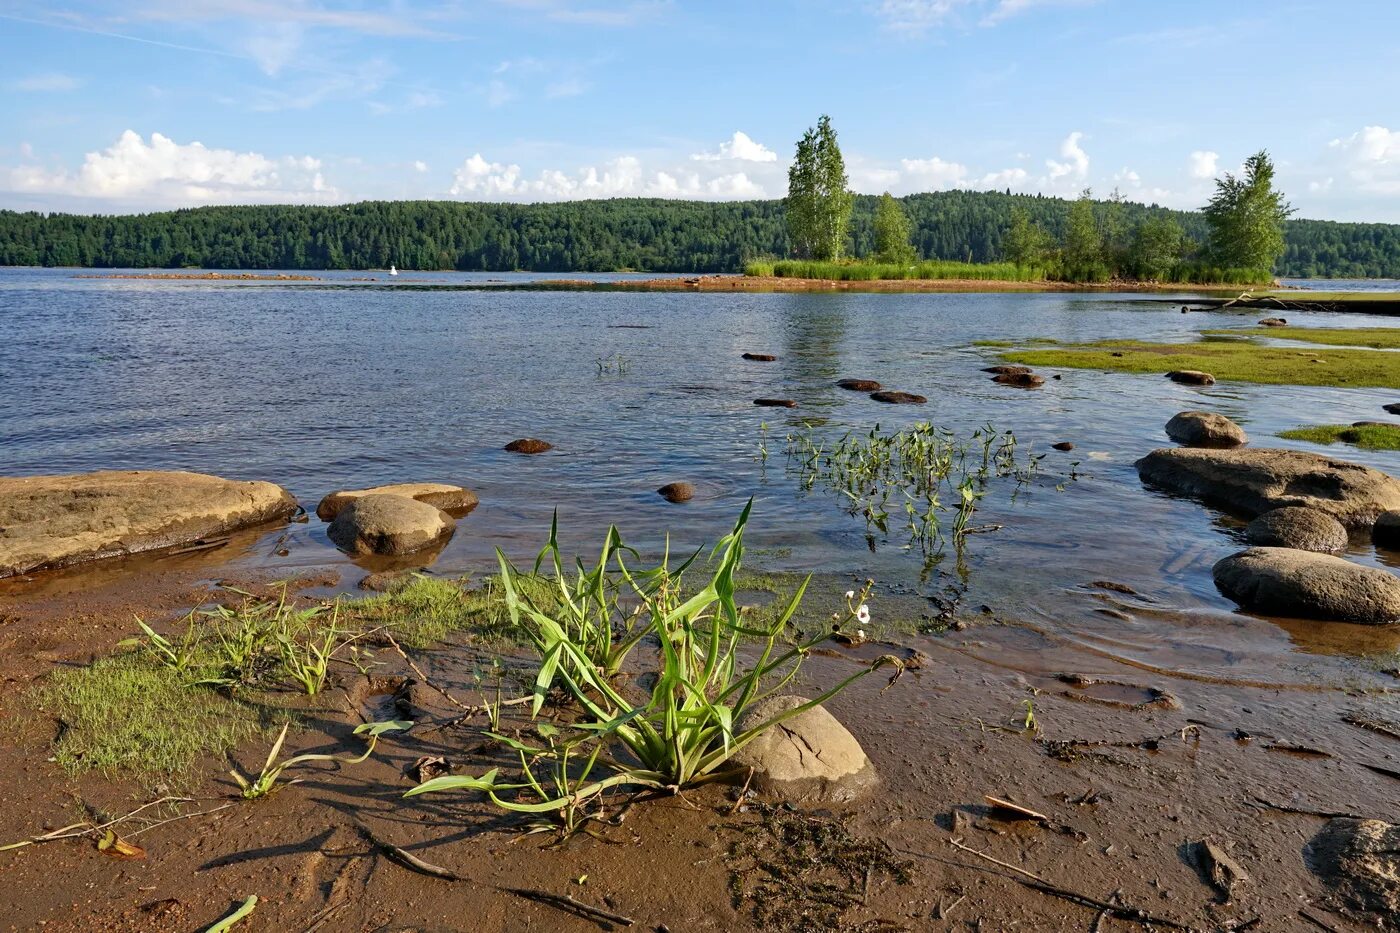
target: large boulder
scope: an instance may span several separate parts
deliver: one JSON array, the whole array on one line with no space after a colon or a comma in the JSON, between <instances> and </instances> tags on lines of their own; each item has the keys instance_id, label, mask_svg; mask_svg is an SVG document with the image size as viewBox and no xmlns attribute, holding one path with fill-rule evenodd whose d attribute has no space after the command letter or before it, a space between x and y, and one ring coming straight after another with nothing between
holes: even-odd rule
<instances>
[{"instance_id":1,"label":"large boulder","mask_svg":"<svg viewBox=\"0 0 1400 933\"><path fill-rule=\"evenodd\" d=\"M1400 508L1400 481L1380 471L1327 456L1300 451L1258 448L1223 450L1195 448L1164 448L1153 451L1135 463L1142 480L1178 493L1199 497L1251 517L1282 506L1305 506L1327 513L1348 527L1367 528L1385 511Z\"/></svg>"},{"instance_id":2,"label":"large boulder","mask_svg":"<svg viewBox=\"0 0 1400 933\"><path fill-rule=\"evenodd\" d=\"M1351 906L1377 914L1392 924L1400 914L1400 826L1374 819L1332 818L1308 845L1308 858L1312 868Z\"/></svg>"},{"instance_id":3,"label":"large boulder","mask_svg":"<svg viewBox=\"0 0 1400 933\"><path fill-rule=\"evenodd\" d=\"M1344 550L1348 542L1348 530L1330 515L1314 509L1298 506L1289 506L1266 512L1256 518L1246 527L1245 534L1248 541L1256 546L1289 548L1313 552L1328 553Z\"/></svg>"},{"instance_id":4,"label":"large boulder","mask_svg":"<svg viewBox=\"0 0 1400 933\"><path fill-rule=\"evenodd\" d=\"M1212 571L1215 582L1222 593L1248 610L1270 615L1369 624L1388 624L1400 621L1400 579L1385 571L1362 566L1333 556L1286 548L1255 547L1225 558L1215 564Z\"/></svg>"},{"instance_id":5,"label":"large boulder","mask_svg":"<svg viewBox=\"0 0 1400 933\"><path fill-rule=\"evenodd\" d=\"M877 781L874 768L858 742L844 726L822 706L818 705L768 728L732 756L731 764L752 772L752 784L758 791L791 800L813 799L839 801L854 799L873 787ZM810 701L798 696L771 697L747 710L736 724L736 732L746 731Z\"/></svg>"},{"instance_id":6,"label":"large boulder","mask_svg":"<svg viewBox=\"0 0 1400 933\"><path fill-rule=\"evenodd\" d=\"M317 507L317 516L327 522L333 521L342 510L353 501L364 496L379 494L406 497L449 512L466 512L478 505L479 499L473 492L459 486L439 483L403 483L386 485L355 490L343 490L330 493L321 500Z\"/></svg>"},{"instance_id":7,"label":"large boulder","mask_svg":"<svg viewBox=\"0 0 1400 933\"><path fill-rule=\"evenodd\" d=\"M402 495L375 493L355 498L338 513L328 528L328 537L341 549L351 554L405 555L436 545L452 534L456 524L450 516L435 506Z\"/></svg>"},{"instance_id":8,"label":"large boulder","mask_svg":"<svg viewBox=\"0 0 1400 933\"><path fill-rule=\"evenodd\" d=\"M1239 446L1247 442L1248 438L1242 428L1226 416L1215 413L1192 410L1178 413L1166 423L1165 432L1172 440L1189 447L1203 447L1226 448Z\"/></svg>"},{"instance_id":9,"label":"large boulder","mask_svg":"<svg viewBox=\"0 0 1400 933\"><path fill-rule=\"evenodd\" d=\"M251 526L289 518L297 509L296 501L285 489L272 483L236 481L199 473L156 471L103 471L84 474L0 477L0 577L188 544Z\"/></svg>"}]
</instances>

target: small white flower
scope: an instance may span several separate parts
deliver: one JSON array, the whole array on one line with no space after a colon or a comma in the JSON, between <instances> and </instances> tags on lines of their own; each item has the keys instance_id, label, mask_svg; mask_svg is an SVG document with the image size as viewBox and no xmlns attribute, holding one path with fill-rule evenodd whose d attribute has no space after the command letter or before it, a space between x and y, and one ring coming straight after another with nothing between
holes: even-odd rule
<instances>
[{"instance_id":1,"label":"small white flower","mask_svg":"<svg viewBox=\"0 0 1400 933\"><path fill-rule=\"evenodd\" d=\"M866 640L866 634L864 629L857 629L857 635L858 639L862 640Z\"/></svg>"},{"instance_id":2,"label":"small white flower","mask_svg":"<svg viewBox=\"0 0 1400 933\"><path fill-rule=\"evenodd\" d=\"M847 590L844 597L848 600L853 599L856 593L852 590Z\"/></svg>"},{"instance_id":3,"label":"small white flower","mask_svg":"<svg viewBox=\"0 0 1400 933\"><path fill-rule=\"evenodd\" d=\"M868 624L870 620L870 613L868 605L863 604L858 607L856 614L856 619L862 624Z\"/></svg>"}]
</instances>

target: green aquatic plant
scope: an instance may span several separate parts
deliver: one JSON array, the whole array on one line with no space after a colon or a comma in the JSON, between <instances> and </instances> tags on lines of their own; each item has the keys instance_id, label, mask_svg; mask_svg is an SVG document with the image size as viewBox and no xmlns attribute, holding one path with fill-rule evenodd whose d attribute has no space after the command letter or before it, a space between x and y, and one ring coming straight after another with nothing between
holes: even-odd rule
<instances>
[{"instance_id":1,"label":"green aquatic plant","mask_svg":"<svg viewBox=\"0 0 1400 933\"><path fill-rule=\"evenodd\" d=\"M885 432L877 425L866 433L850 432L835 440L816 435L810 428L787 435L787 464L805 490L814 488L818 483L844 497L849 512L865 520L868 532L889 533L891 504L903 511L908 542L927 555L937 554L950 541L958 548L975 529L970 522L994 480L1005 478L1012 482L1012 498L1038 478L1042 455L1022 453L1014 432L985 425L965 436L924 422L899 431ZM952 512L950 527L945 526L945 517Z\"/></svg>"},{"instance_id":2,"label":"green aquatic plant","mask_svg":"<svg viewBox=\"0 0 1400 933\"><path fill-rule=\"evenodd\" d=\"M410 792L414 794L453 789L478 789L509 810L558 814L566 824L580 815L572 809L616 786L676 792L724 776L730 757L765 729L812 708L883 665L903 666L888 655L842 680L812 700L741 728L746 711L790 685L811 650L852 624L868 622L868 585L829 629L789 644L790 620L799 607L809 579L803 581L783 611L761 629L742 619L734 597L751 502L710 555L711 575L703 587L689 593L664 562L643 579L621 566L614 574L640 604L625 628L633 648L644 638L656 645L644 675L633 682L650 684L643 694L619 685L598 660L596 632L578 627L578 614L566 608L557 619L522 600L512 586L517 573L499 551L500 574L513 617L529 632L538 656L530 715L537 716L554 690L562 690L578 711L569 739L543 748L521 747L523 780L506 783L494 769L478 778L457 776L435 779ZM533 767L541 762L551 767L552 790L533 776ZM621 550L611 530L604 548L605 557ZM502 798L517 791L530 799ZM557 546L547 546L544 554L557 554ZM580 571L580 579L589 580L592 572ZM593 777L600 765L609 773Z\"/></svg>"},{"instance_id":3,"label":"green aquatic plant","mask_svg":"<svg viewBox=\"0 0 1400 933\"><path fill-rule=\"evenodd\" d=\"M256 776L246 777L235 768L229 772L241 789L241 795L246 799L258 799L266 796L276 789L281 776L287 769L311 762L332 761L344 764L357 764L366 761L376 748L379 737L387 732L406 730L414 725L413 721L392 720L363 724L355 728L353 735L366 737L367 747L361 755L349 756L319 753L302 754L282 761L276 761L290 727L290 722L286 723L276 739L260 772ZM301 779L293 779L285 784L299 783Z\"/></svg>"}]
</instances>

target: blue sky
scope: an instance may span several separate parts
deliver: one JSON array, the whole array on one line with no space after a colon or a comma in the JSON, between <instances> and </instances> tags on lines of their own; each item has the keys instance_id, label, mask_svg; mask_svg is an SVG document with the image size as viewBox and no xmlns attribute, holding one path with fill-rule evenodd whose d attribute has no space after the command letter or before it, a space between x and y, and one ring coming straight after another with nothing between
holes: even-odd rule
<instances>
[{"instance_id":1,"label":"blue sky","mask_svg":"<svg viewBox=\"0 0 1400 933\"><path fill-rule=\"evenodd\" d=\"M1183 208L1202 204L1217 173L1235 169L1250 152L1267 147L1278 160L1280 183L1303 217L1400 222L1400 3L1393 0L875 0L841 3L834 0L506 0L354 3L329 0L0 0L0 208L118 212L220 203L336 203L377 197L525 201L639 195L718 199L782 196L793 142L823 111L833 116L855 190L874 193L989 187L1072 195L1085 188Z\"/></svg>"}]
</instances>

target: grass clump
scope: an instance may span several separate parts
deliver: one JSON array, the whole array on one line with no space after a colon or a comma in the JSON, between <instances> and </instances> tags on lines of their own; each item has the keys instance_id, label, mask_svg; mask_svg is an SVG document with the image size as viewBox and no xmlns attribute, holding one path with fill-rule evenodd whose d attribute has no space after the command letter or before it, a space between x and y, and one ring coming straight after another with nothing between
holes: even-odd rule
<instances>
[{"instance_id":1,"label":"grass clump","mask_svg":"<svg viewBox=\"0 0 1400 933\"><path fill-rule=\"evenodd\" d=\"M1038 268L1022 267L1012 263L970 263L942 260L928 260L907 264L881 263L865 261L828 261L782 260L770 263L751 263L746 265L744 274L773 276L783 278L820 279L847 281L900 280L961 280L1035 282L1043 281L1046 275Z\"/></svg>"},{"instance_id":2,"label":"grass clump","mask_svg":"<svg viewBox=\"0 0 1400 933\"><path fill-rule=\"evenodd\" d=\"M103 773L176 774L187 771L203 754L225 755L243 741L268 732L273 718L266 709L206 689L191 689L185 680L170 668L133 652L98 660L93 666L57 670L39 690L37 698L41 707L56 717L62 726L54 751L57 760L71 775L94 769Z\"/></svg>"},{"instance_id":3,"label":"grass clump","mask_svg":"<svg viewBox=\"0 0 1400 933\"><path fill-rule=\"evenodd\" d=\"M1261 327L1254 327L1206 330L1201 333L1209 335L1236 336L1265 336L1316 344L1355 347L1365 347L1373 349L1400 349L1400 328L1371 327L1365 328Z\"/></svg>"},{"instance_id":4,"label":"grass clump","mask_svg":"<svg viewBox=\"0 0 1400 933\"><path fill-rule=\"evenodd\" d=\"M1388 387L1400 384L1400 354L1381 351L1353 349L1316 350L1265 346L1250 342L1158 343L1126 340L1067 345L1055 348L1015 350L1001 354L1005 361L1033 366L1090 369L1118 372L1163 374L1175 370L1201 370L1213 374L1217 379L1267 384L1362 387Z\"/></svg>"},{"instance_id":5,"label":"grass clump","mask_svg":"<svg viewBox=\"0 0 1400 933\"><path fill-rule=\"evenodd\" d=\"M1326 445L1341 442L1363 449L1374 450L1400 450L1400 426L1376 424L1372 425L1329 425L1307 426L1281 432L1278 436L1285 439L1306 441Z\"/></svg>"}]
</instances>

